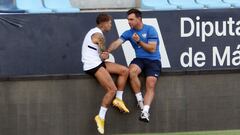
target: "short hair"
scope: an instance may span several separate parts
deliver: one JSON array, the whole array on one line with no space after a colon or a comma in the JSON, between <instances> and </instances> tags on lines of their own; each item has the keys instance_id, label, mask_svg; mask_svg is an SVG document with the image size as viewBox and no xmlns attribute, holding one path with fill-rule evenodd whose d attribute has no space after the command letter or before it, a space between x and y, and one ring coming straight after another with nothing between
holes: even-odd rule
<instances>
[{"instance_id":1,"label":"short hair","mask_svg":"<svg viewBox=\"0 0 240 135\"><path fill-rule=\"evenodd\" d=\"M142 19L142 12L137 9L133 8L127 11L127 15L129 15L133 13L133 15L134 13L136 17L141 17Z\"/></svg>"},{"instance_id":2,"label":"short hair","mask_svg":"<svg viewBox=\"0 0 240 135\"><path fill-rule=\"evenodd\" d=\"M96 21L97 25L103 22L107 22L111 20L113 18L111 16L105 13L101 13L97 16Z\"/></svg>"}]
</instances>

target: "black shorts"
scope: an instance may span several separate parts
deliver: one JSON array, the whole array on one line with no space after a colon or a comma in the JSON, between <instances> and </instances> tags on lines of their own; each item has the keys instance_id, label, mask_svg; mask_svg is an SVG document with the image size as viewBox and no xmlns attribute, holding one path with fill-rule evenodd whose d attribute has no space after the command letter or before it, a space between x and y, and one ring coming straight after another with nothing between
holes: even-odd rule
<instances>
[{"instance_id":1,"label":"black shorts","mask_svg":"<svg viewBox=\"0 0 240 135\"><path fill-rule=\"evenodd\" d=\"M98 70L98 69L102 67L106 68L105 62L102 62L101 64L96 67L89 70L83 71L86 73L90 75L95 76L95 74Z\"/></svg>"},{"instance_id":2,"label":"black shorts","mask_svg":"<svg viewBox=\"0 0 240 135\"><path fill-rule=\"evenodd\" d=\"M153 76L157 78L160 76L161 68L161 62L158 60L153 60L142 58L135 58L131 63L131 64L135 64L139 66L146 77L147 76Z\"/></svg>"}]
</instances>

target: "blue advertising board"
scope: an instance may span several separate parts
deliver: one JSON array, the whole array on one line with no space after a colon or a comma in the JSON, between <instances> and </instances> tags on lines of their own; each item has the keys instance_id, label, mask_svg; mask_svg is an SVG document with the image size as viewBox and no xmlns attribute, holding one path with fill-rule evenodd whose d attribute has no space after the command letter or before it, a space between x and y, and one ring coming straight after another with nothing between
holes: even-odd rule
<instances>
[{"instance_id":1,"label":"blue advertising board","mask_svg":"<svg viewBox=\"0 0 240 135\"><path fill-rule=\"evenodd\" d=\"M95 18L100 13L76 13L72 14L18 14L0 15L0 77L27 76L50 75L71 75L75 74L79 75L83 74L81 59L81 46L85 35L91 28L95 27ZM178 73L209 71L228 71L240 69L240 20L239 9L221 9L217 10L192 10L170 11L143 11L143 22L154 26L158 33L160 41L160 49L163 72ZM125 12L108 12L113 18L113 22L112 31L105 33L106 41L106 46L118 38L123 32L129 28ZM135 57L135 53L129 42L125 42L122 46L111 54L110 60L124 65L128 66L131 60Z\"/></svg>"}]
</instances>

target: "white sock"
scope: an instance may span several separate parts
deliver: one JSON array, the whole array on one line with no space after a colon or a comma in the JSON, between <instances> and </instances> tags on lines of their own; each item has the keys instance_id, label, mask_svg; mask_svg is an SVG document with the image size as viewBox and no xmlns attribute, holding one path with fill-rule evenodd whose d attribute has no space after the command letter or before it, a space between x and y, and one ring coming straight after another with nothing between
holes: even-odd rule
<instances>
[{"instance_id":1,"label":"white sock","mask_svg":"<svg viewBox=\"0 0 240 135\"><path fill-rule=\"evenodd\" d=\"M141 92L136 93L135 95L137 99L137 101L143 101L143 97Z\"/></svg>"},{"instance_id":2,"label":"white sock","mask_svg":"<svg viewBox=\"0 0 240 135\"><path fill-rule=\"evenodd\" d=\"M143 112L147 112L148 114L150 107L149 105L144 105L143 110Z\"/></svg>"},{"instance_id":3,"label":"white sock","mask_svg":"<svg viewBox=\"0 0 240 135\"><path fill-rule=\"evenodd\" d=\"M102 106L101 107L99 113L99 117L104 120L105 120L105 116L107 111L107 108Z\"/></svg>"},{"instance_id":4,"label":"white sock","mask_svg":"<svg viewBox=\"0 0 240 135\"><path fill-rule=\"evenodd\" d=\"M122 100L123 91L117 90L116 95L116 97Z\"/></svg>"}]
</instances>

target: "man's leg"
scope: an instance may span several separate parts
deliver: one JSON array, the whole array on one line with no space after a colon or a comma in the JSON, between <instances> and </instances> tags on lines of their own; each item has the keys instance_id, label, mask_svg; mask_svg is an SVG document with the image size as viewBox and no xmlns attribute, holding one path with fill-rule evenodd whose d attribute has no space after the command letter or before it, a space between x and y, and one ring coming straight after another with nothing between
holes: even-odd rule
<instances>
[{"instance_id":1,"label":"man's leg","mask_svg":"<svg viewBox=\"0 0 240 135\"><path fill-rule=\"evenodd\" d=\"M140 92L141 87L141 83L139 79L139 74L140 74L142 70L141 69L138 65L134 64L132 64L129 66L130 78L130 82L132 89L134 92L137 99L138 105L141 108L139 109L143 109L143 99L141 91Z\"/></svg>"},{"instance_id":2,"label":"man's leg","mask_svg":"<svg viewBox=\"0 0 240 135\"><path fill-rule=\"evenodd\" d=\"M116 93L117 88L116 87L110 75L107 70L103 67L100 67L94 75L102 87L106 90L106 94L104 96L102 100L101 107L98 115L96 116L95 117L95 121L96 121L99 133L104 134L104 125L105 117L107 110L107 109L111 103Z\"/></svg>"},{"instance_id":3,"label":"man's leg","mask_svg":"<svg viewBox=\"0 0 240 135\"><path fill-rule=\"evenodd\" d=\"M145 63L145 75L147 76L146 79L146 92L144 98L144 105L143 110L141 114L140 119L141 120L145 122L149 122L149 112L150 106L153 100L155 93L155 88L157 81L158 78L160 74L161 69L161 65L160 61L153 60L145 60L144 65Z\"/></svg>"},{"instance_id":4,"label":"man's leg","mask_svg":"<svg viewBox=\"0 0 240 135\"><path fill-rule=\"evenodd\" d=\"M149 112L150 106L154 97L155 91L155 87L157 80L157 78L153 76L148 76L146 79L146 92L144 98L144 105L143 110L139 119L140 120L145 122L149 122Z\"/></svg>"},{"instance_id":5,"label":"man's leg","mask_svg":"<svg viewBox=\"0 0 240 135\"><path fill-rule=\"evenodd\" d=\"M117 74L118 76L117 82L117 86L118 90L119 90L123 91L125 87L128 77L129 72L128 68L119 64L108 62L105 63L107 71L112 74Z\"/></svg>"},{"instance_id":6,"label":"man's leg","mask_svg":"<svg viewBox=\"0 0 240 135\"><path fill-rule=\"evenodd\" d=\"M146 92L144 98L144 106L150 106L154 97L155 91L155 87L157 80L157 78L152 76L148 76L146 79ZM147 110L146 110L147 112L149 111ZM145 111L144 109L143 111Z\"/></svg>"},{"instance_id":7,"label":"man's leg","mask_svg":"<svg viewBox=\"0 0 240 135\"><path fill-rule=\"evenodd\" d=\"M116 93L117 88L116 87L113 80L112 79L108 71L103 67L99 68L97 72L95 74L96 79L97 79L100 84L106 91L106 93L103 98L102 103L101 105L105 107L108 107L111 103Z\"/></svg>"},{"instance_id":8,"label":"man's leg","mask_svg":"<svg viewBox=\"0 0 240 135\"><path fill-rule=\"evenodd\" d=\"M128 78L129 71L128 68L119 64L108 62L105 63L107 71L112 74L117 74L118 76L117 83L117 87L118 89L116 95L116 99L114 99L113 104L113 105L117 107L122 111L129 113L129 111L125 105L123 101L122 94L123 96L123 92Z\"/></svg>"},{"instance_id":9,"label":"man's leg","mask_svg":"<svg viewBox=\"0 0 240 135\"><path fill-rule=\"evenodd\" d=\"M130 83L132 88L135 93L136 93L140 92L141 84L140 79L139 81L139 77L138 77L141 72L141 70L138 65L134 64L131 64L129 68L130 76Z\"/></svg>"}]
</instances>

